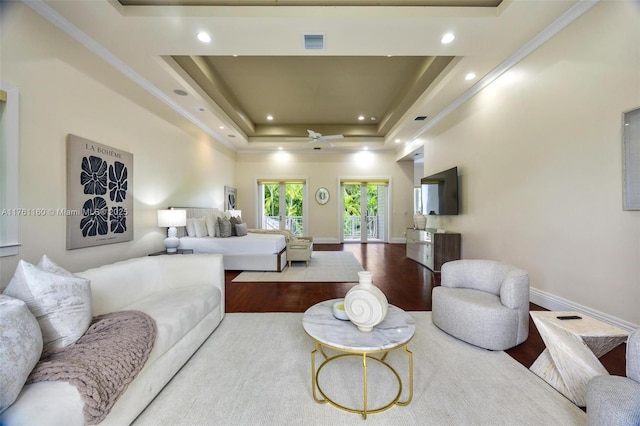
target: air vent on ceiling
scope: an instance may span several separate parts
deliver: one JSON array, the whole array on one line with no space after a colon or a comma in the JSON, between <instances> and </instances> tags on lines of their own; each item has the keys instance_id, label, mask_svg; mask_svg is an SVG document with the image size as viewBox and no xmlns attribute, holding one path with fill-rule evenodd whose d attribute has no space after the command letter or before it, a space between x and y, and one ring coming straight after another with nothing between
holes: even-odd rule
<instances>
[{"instance_id":1,"label":"air vent on ceiling","mask_svg":"<svg viewBox=\"0 0 640 426\"><path fill-rule=\"evenodd\" d=\"M321 150L321 147L315 147L312 149L317 150Z\"/></svg>"},{"instance_id":2,"label":"air vent on ceiling","mask_svg":"<svg viewBox=\"0 0 640 426\"><path fill-rule=\"evenodd\" d=\"M324 49L325 45L325 40L323 34L304 34L304 48L307 50L319 50Z\"/></svg>"},{"instance_id":3,"label":"air vent on ceiling","mask_svg":"<svg viewBox=\"0 0 640 426\"><path fill-rule=\"evenodd\" d=\"M414 121L423 121L427 119L427 116L416 116L414 119Z\"/></svg>"}]
</instances>

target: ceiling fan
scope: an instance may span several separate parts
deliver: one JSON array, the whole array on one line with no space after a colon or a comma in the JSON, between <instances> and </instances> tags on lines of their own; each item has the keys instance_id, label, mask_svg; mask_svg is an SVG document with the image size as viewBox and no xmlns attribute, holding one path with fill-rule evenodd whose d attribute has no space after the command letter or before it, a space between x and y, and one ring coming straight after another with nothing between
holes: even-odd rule
<instances>
[{"instance_id":1,"label":"ceiling fan","mask_svg":"<svg viewBox=\"0 0 640 426\"><path fill-rule=\"evenodd\" d=\"M317 142L323 143L332 148L334 144L328 140L341 139L345 136L340 134L323 136L322 134L308 129L309 140L308 143L312 143Z\"/></svg>"}]
</instances>

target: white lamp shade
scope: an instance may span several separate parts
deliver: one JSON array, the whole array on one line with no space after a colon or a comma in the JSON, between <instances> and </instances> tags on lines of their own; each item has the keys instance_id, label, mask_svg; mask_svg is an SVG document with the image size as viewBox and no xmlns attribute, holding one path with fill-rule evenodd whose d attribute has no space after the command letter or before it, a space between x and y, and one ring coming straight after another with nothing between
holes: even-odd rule
<instances>
[{"instance_id":1,"label":"white lamp shade","mask_svg":"<svg viewBox=\"0 0 640 426\"><path fill-rule=\"evenodd\" d=\"M169 227L186 226L186 210L171 209L173 210L158 210L157 215L158 227Z\"/></svg>"}]
</instances>

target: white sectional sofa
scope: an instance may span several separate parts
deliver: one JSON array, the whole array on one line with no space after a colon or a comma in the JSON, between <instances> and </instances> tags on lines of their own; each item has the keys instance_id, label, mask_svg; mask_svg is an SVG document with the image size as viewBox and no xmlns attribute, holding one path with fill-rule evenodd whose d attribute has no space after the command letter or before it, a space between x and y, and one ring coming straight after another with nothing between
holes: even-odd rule
<instances>
[{"instance_id":1,"label":"white sectional sofa","mask_svg":"<svg viewBox=\"0 0 640 426\"><path fill-rule=\"evenodd\" d=\"M132 259L81 272L75 274L90 280L93 316L124 310L138 310L150 315L155 321L157 330L154 346L143 368L117 401L101 425L128 425L137 417L222 321L225 313L225 301L223 257L217 254L195 254L191 255L152 256ZM3 426L26 425L85 425L82 399L76 387L65 382L44 382L25 385L17 399L0 417L0 422Z\"/></svg>"}]
</instances>

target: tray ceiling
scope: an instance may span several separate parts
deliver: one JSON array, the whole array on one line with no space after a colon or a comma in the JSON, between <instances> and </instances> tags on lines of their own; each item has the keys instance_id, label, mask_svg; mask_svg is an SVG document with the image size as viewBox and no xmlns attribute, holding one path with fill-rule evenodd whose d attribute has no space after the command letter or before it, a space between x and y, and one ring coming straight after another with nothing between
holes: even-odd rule
<instances>
[{"instance_id":1,"label":"tray ceiling","mask_svg":"<svg viewBox=\"0 0 640 426\"><path fill-rule=\"evenodd\" d=\"M117 92L195 137L214 140L238 152L283 149L309 150L307 129L326 134L344 134L331 150L358 150L364 148L394 151L400 157L411 154L422 145L421 134L504 73L592 6L591 2L573 0L551 1L435 0L99 0L72 2L40 0L25 3L93 52L92 75ZM322 50L306 50L303 41L304 34L323 34L326 42ZM441 44L441 36L449 31L457 35L451 44ZM203 44L195 37L201 30L209 33L212 41Z\"/></svg>"}]
</instances>

